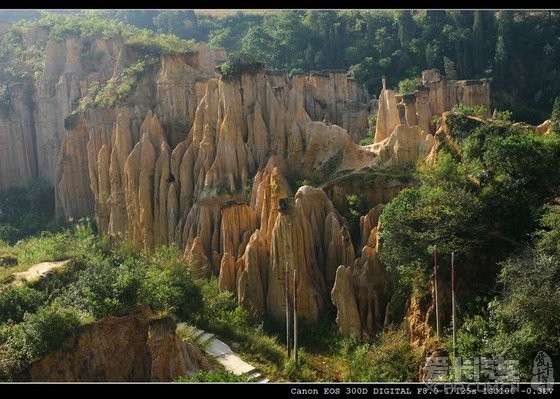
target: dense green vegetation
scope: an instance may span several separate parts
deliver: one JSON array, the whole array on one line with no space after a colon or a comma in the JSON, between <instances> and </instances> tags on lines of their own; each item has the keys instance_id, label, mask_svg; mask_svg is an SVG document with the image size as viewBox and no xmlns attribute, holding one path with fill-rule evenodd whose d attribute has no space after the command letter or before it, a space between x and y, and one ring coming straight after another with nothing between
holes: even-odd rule
<instances>
[{"instance_id":1,"label":"dense green vegetation","mask_svg":"<svg viewBox=\"0 0 560 399\"><path fill-rule=\"evenodd\" d=\"M276 12L267 10L212 13L186 10L145 11L107 11L105 15L143 27L189 39L193 38L230 51L242 50L265 62L271 68L293 70L334 69L348 69L375 94L381 90L381 75L387 75L389 85L396 88L401 80L409 79L412 84L423 69L438 68L450 79L492 78L494 107L511 110L515 119L538 124L549 115L554 100L560 88L557 68L560 46L557 39L560 29L560 15L557 11L425 10L337 10L287 10Z\"/></svg>"},{"instance_id":2,"label":"dense green vegetation","mask_svg":"<svg viewBox=\"0 0 560 399\"><path fill-rule=\"evenodd\" d=\"M262 62L256 61L254 57L244 52L234 52L229 54L227 60L217 68L218 70L224 80L228 81L229 80L239 79L242 74L254 74L260 71L264 70L265 64Z\"/></svg>"},{"instance_id":3,"label":"dense green vegetation","mask_svg":"<svg viewBox=\"0 0 560 399\"><path fill-rule=\"evenodd\" d=\"M443 123L447 124L450 136L439 134L440 148L436 164L419 168L419 186L402 190L386 207L381 216L383 246L380 257L394 273L401 288L425 296L426 281L433 269L433 250L437 246L442 281L448 281L451 252L455 253L459 279L459 318L463 320L459 335L459 355L464 357L489 356L519 360L523 379L531 378L532 360L539 350L545 350L553 359L560 352L560 331L558 327L558 273L560 262L557 240L560 226L556 200L560 186L560 137L556 132L543 135L502 120L481 122L466 115L477 111L468 109L448 116Z\"/></svg>"},{"instance_id":4,"label":"dense green vegetation","mask_svg":"<svg viewBox=\"0 0 560 399\"><path fill-rule=\"evenodd\" d=\"M556 11L368 11L362 10L198 13L191 10L110 10L64 13L0 12L12 21L32 16L54 41L74 36L88 40L120 36L129 45L141 50L145 57L135 59L107 82L93 83L64 124L73 129L81 113L92 107L110 107L127 102L159 54L191 52L195 39L231 51L227 61L218 68L224 80L235 80L244 72L257 72L266 66L291 71L346 68L375 94L380 90L380 75L387 74L389 85L403 94L415 91L422 69L437 67L449 78L492 78L495 111L489 120L490 109L460 105L437 122L444 127L437 135L437 162L331 176L343 154L339 152L324 161L308 182L290 175L294 189L303 184L328 185L337 179L365 191L388 179L409 185L387 204L381 216L381 258L391 275L397 297L428 296L428 279L432 276L433 252L437 247L442 281L448 282L451 253L455 253L458 276L458 355L468 359L479 356L520 360L522 380L530 378L533 357L544 349L560 369L560 203L560 105L557 67L560 55L560 14ZM300 332L301 353L298 362L285 358L282 329L267 320L257 320L239 306L233 293L219 291L216 279L198 280L176 246L142 252L128 242L95 236L95 228L88 221L57 233L52 187L35 180L26 187L0 191L0 343L0 380L22 379L30 363L59 346L79 326L110 315L126 315L142 303L163 314L172 314L236 344L236 350L273 380L324 381L399 381L416 379L422 355L412 348L402 326L388 329L368 343L339 337L331 315ZM33 23L19 21L3 35L0 50L0 111L10 110L10 83L23 80L36 83L42 72L46 42L29 38ZM38 262L73 259L67 267L38 282L11 286L11 275ZM345 209L338 209L347 221L353 243L359 242L359 221L370 206L356 193L347 195ZM237 381L232 375L221 369L180 381ZM540 122L551 114L551 132L543 135L511 120ZM449 346L449 315L443 313L444 335L435 345ZM441 296L450 296L444 283ZM373 132L362 144L371 143Z\"/></svg>"},{"instance_id":5,"label":"dense green vegetation","mask_svg":"<svg viewBox=\"0 0 560 399\"><path fill-rule=\"evenodd\" d=\"M210 46L223 48L229 51L244 51L271 68L298 71L329 69L345 69L366 85L373 95L381 90L381 75L387 75L389 86L408 92L414 89L421 71L428 68L438 68L450 79L492 78L493 103L496 108L511 110L514 119L538 124L548 116L560 87L557 70L560 54L560 45L557 39L560 32L560 15L559 11L425 10L305 10L213 12L186 10L104 10L40 13L31 10L27 12L1 11L0 20L15 21L24 18L34 19L50 31L51 38L59 39L71 35L86 37L108 37L121 34L127 42L155 52L185 52L192 48L192 40L208 42ZM41 69L40 54L44 49L27 46L25 54L14 53L20 61L6 68L17 75L30 69L21 67L33 63L35 74Z\"/></svg>"},{"instance_id":6,"label":"dense green vegetation","mask_svg":"<svg viewBox=\"0 0 560 399\"><path fill-rule=\"evenodd\" d=\"M31 181L24 187L15 187L5 190L0 190L0 242L14 243L20 239L38 233L39 231L47 229L54 216L54 190L47 182L41 179L36 179Z\"/></svg>"},{"instance_id":7,"label":"dense green vegetation","mask_svg":"<svg viewBox=\"0 0 560 399\"><path fill-rule=\"evenodd\" d=\"M219 291L216 279L196 279L176 246L162 246L149 253L142 252L126 241L112 241L96 235L90 222L84 221L62 232L27 239L13 247L4 245L0 250L11 253L24 265L28 266L39 261L71 258L70 264L40 280L20 285L0 286L0 380L18 380L23 378L30 363L56 348L80 326L110 315L118 316L128 314L141 304L146 304L161 314L173 314L190 323L214 333L227 342L236 342L236 351L253 364L265 375L274 380L313 381L381 380L390 381L413 379L420 360L418 353L412 351L404 336L404 330L386 332L375 345L341 338L332 319L326 319L317 325L300 330L300 349L298 363L286 358L281 329L253 318L239 306L232 293ZM197 374L193 379L181 378L178 381L243 381L219 368L215 371Z\"/></svg>"}]
</instances>

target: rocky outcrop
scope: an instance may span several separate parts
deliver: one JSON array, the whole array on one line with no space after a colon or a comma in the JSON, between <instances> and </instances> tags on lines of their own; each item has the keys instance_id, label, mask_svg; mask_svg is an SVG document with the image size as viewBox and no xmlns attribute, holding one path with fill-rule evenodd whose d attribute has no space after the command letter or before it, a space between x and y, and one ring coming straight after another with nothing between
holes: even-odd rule
<instances>
[{"instance_id":1,"label":"rocky outcrop","mask_svg":"<svg viewBox=\"0 0 560 399\"><path fill-rule=\"evenodd\" d=\"M33 98L23 83L5 85L6 101L0 105L0 189L5 189L13 186L17 186L27 182L38 175L37 154L33 121Z\"/></svg>"},{"instance_id":2,"label":"rocky outcrop","mask_svg":"<svg viewBox=\"0 0 560 399\"><path fill-rule=\"evenodd\" d=\"M212 79L208 81L205 93L197 108L189 135L171 150L170 139L165 133L165 125L155 113L148 111L136 134L134 129L136 113L125 107L118 110L110 142L102 145L89 143L89 160L97 160L97 168L89 168L99 224L111 234L128 236L146 248L159 244L176 243L185 248L185 254L199 275L217 274L221 289L233 291L240 302L257 314L266 313L274 318L283 318L286 262L291 276L295 267L298 277L298 313L303 320L313 321L330 305L329 294L339 265L352 266L355 259L354 248L342 219L323 190L307 186L299 187L293 198L292 184L285 180L287 176L328 180L331 176L383 164L392 165L407 162L426 153L434 138L419 131L397 131L386 143L364 148L356 145L341 127L311 120L305 109L305 81L294 79L287 95L276 93L267 74L263 71L252 75L243 75L231 81ZM361 267L370 261L362 260Z\"/></svg>"},{"instance_id":3,"label":"rocky outcrop","mask_svg":"<svg viewBox=\"0 0 560 399\"><path fill-rule=\"evenodd\" d=\"M330 294L340 266L351 267L361 329L370 334L383 321L383 284L374 287L374 293L367 291L372 273L380 273L379 281L385 281L382 267L376 260L376 238L364 238L362 243L352 243L345 222L336 209L343 198L365 187L329 183L344 176L402 164L426 155L435 142L432 135L418 128L403 126L387 135L386 140L364 148L353 142L367 126L367 117L372 110L367 93L355 81L336 71L289 77L284 73L258 72L227 79L213 78L213 65L220 58L203 47L192 53L158 56L131 89L130 95L115 106L92 106L91 86L118 81L124 68L144 58L140 50L115 38L85 41L77 38L64 42L45 41L47 62L36 89L41 99L33 122L37 138L37 169L54 180L59 213L67 218L95 215L99 232L130 238L146 250L160 244L179 244L197 275L218 275L220 288L235 293L239 302L255 313L283 318L286 264L290 281L296 271L299 286L288 288L298 296L298 316L310 322L331 306ZM393 183L370 187L372 206L390 199L404 186ZM307 181L327 182L324 190L306 185ZM369 282L362 287L359 279Z\"/></svg>"},{"instance_id":4,"label":"rocky outcrop","mask_svg":"<svg viewBox=\"0 0 560 399\"><path fill-rule=\"evenodd\" d=\"M202 351L190 340L183 340L175 334L176 324L170 317L158 318L147 308L141 308L137 313L122 317L107 317L94 323L83 326L72 336L65 341L62 347L50 353L30 366L30 381L102 382L149 381L172 381L181 376L191 376L200 370L210 370L211 366Z\"/></svg>"},{"instance_id":5,"label":"rocky outcrop","mask_svg":"<svg viewBox=\"0 0 560 399\"><path fill-rule=\"evenodd\" d=\"M339 266L336 274L336 278L331 294L332 300L337 308L337 316L336 320L340 333L346 336L372 337L384 327L386 309L389 302L391 291L391 285L388 273L379 259L380 247L378 233L378 220L384 205L378 205L370 210L367 215L360 217L361 240L363 244L360 256L351 266Z\"/></svg>"},{"instance_id":6,"label":"rocky outcrop","mask_svg":"<svg viewBox=\"0 0 560 399\"><path fill-rule=\"evenodd\" d=\"M431 69L422 72L422 83L414 93L397 95L393 90L386 89L385 79L383 82L383 88L380 95L374 143L379 143L388 138L395 129L400 125L411 127L418 126L421 132L435 134L436 128L432 116L441 116L444 112L449 111L456 105L461 103L467 106L476 106L480 105L485 107L489 117L490 107L490 83L487 79L475 80L445 80L437 69Z\"/></svg>"},{"instance_id":7,"label":"rocky outcrop","mask_svg":"<svg viewBox=\"0 0 560 399\"><path fill-rule=\"evenodd\" d=\"M377 111L377 102L373 100L363 85L359 84L354 78L347 76L346 70L339 70L315 71L308 74L300 73L294 74L292 78L288 78L286 71L275 71L267 70L266 75L274 94L282 105L286 107L291 89L295 87L301 92L304 99L304 109L311 119L315 121L321 121L327 124L335 124L345 129L353 141L358 142L367 135L369 126L368 117Z\"/></svg>"}]
</instances>

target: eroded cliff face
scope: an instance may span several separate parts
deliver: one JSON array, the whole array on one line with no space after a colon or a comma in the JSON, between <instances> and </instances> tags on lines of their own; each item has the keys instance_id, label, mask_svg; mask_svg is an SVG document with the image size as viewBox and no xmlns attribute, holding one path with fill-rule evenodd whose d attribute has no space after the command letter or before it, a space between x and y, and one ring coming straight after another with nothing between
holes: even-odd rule
<instances>
[{"instance_id":1,"label":"eroded cliff face","mask_svg":"<svg viewBox=\"0 0 560 399\"><path fill-rule=\"evenodd\" d=\"M419 127L423 132L435 134L436 128L433 116L441 116L444 112L449 111L457 104L461 103L467 106L485 106L489 117L490 107L490 84L488 80L445 80L437 69L431 69L422 72L422 83L413 94L398 95L392 90L386 89L384 79L383 88L379 97L379 103L374 142L379 143L388 138L400 124L410 127Z\"/></svg>"},{"instance_id":2,"label":"eroded cliff face","mask_svg":"<svg viewBox=\"0 0 560 399\"><path fill-rule=\"evenodd\" d=\"M234 80L210 79L196 111L188 136L173 148L165 131L165 125L155 113L148 111L136 134L131 129L136 114L124 108L118 110L110 141L100 146L88 145L89 160L98 160L89 169L99 227L111 234L127 236L149 248L159 244L176 243L185 249L185 254L199 275L218 275L220 288L234 292L240 302L254 313L279 319L283 317L286 268L290 279L289 290L293 293L293 273L296 269L297 280L298 313L303 320L314 321L331 303L329 294L334 284L337 269L340 265L351 266L355 261L355 251L345 223L324 190L308 186L297 187L293 177L329 180L333 176L382 165L397 165L427 154L434 141L432 136L417 130L397 132L386 144L364 147L356 145L343 128L312 120L306 110L305 79L295 78L280 90L274 90L278 75L269 76L263 71L250 75L245 74ZM371 330L380 326L378 319L373 322L363 321ZM369 262L363 258L360 268Z\"/></svg>"},{"instance_id":3,"label":"eroded cliff face","mask_svg":"<svg viewBox=\"0 0 560 399\"><path fill-rule=\"evenodd\" d=\"M32 97L24 84L20 83L6 86L10 100L11 106L0 106L0 189L5 189L28 181L38 174L37 154L33 122L33 101Z\"/></svg>"},{"instance_id":4,"label":"eroded cliff face","mask_svg":"<svg viewBox=\"0 0 560 399\"><path fill-rule=\"evenodd\" d=\"M315 321L333 304L338 307L340 328L346 333L371 335L382 327L389 284L384 267L378 260L377 226L378 208L364 217L360 242L352 242L346 222L337 210L347 194L367 192L368 204L372 208L391 199L406 183L385 183L359 188L343 178L362 172L402 165L428 155L435 142L433 135L417 126L398 125L383 141L362 148L351 139L366 131L370 97L355 82L339 72L295 76L290 79L284 74L261 72L240 75L229 80L213 77L216 56L203 46L193 53L155 57L135 84L129 96L115 106L93 104L96 84L119 83L125 68L145 59L140 49L126 45L117 39L83 41L75 38L62 43L46 40L46 64L36 89L37 98L28 137L35 137L37 158L27 168L50 178L55 185L59 213L68 219L94 215L100 232L132 239L147 250L161 244L179 244L198 275L218 275L220 288L234 292L239 302L253 313L279 319L284 318L286 275L290 296L297 295L298 315L302 321ZM325 182L324 189L305 185L306 181ZM353 320L346 328L344 320Z\"/></svg>"},{"instance_id":5,"label":"eroded cliff face","mask_svg":"<svg viewBox=\"0 0 560 399\"><path fill-rule=\"evenodd\" d=\"M82 327L57 350L50 353L31 365L30 374L30 381L105 382L152 381L173 381L182 376L191 376L200 370L210 370L212 366L203 353L190 339L184 340L175 334L176 324L170 317L158 318L147 308L142 308L137 312L125 317L108 317Z\"/></svg>"},{"instance_id":6,"label":"eroded cliff face","mask_svg":"<svg viewBox=\"0 0 560 399\"><path fill-rule=\"evenodd\" d=\"M378 234L378 220L384 205L378 205L370 210L367 215L360 217L361 243L361 253L354 263L348 266L339 266L336 272L336 278L331 293L332 300L338 310L336 321L340 331L344 336L371 337L384 327L386 310L391 296L391 284L389 276L384 266L379 259L380 244Z\"/></svg>"}]
</instances>

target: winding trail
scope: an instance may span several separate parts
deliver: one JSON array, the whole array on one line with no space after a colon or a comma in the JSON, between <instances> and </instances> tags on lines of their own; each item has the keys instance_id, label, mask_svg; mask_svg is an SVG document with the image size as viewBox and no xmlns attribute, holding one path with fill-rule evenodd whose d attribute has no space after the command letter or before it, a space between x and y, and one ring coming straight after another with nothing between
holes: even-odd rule
<instances>
[{"instance_id":1,"label":"winding trail","mask_svg":"<svg viewBox=\"0 0 560 399\"><path fill-rule=\"evenodd\" d=\"M241 359L238 355L234 353L230 347L222 341L217 338L213 334L200 330L183 322L177 324L177 329L186 329L190 331L196 343L202 346L204 350L221 364L230 372L238 376L245 376L251 382L266 383L270 380L264 377L257 371L255 367Z\"/></svg>"}]
</instances>

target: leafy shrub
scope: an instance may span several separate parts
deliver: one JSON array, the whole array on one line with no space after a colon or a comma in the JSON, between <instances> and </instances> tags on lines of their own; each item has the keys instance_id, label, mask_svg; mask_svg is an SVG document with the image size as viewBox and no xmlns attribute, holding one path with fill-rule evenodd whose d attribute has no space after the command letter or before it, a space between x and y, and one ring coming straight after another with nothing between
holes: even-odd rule
<instances>
[{"instance_id":1,"label":"leafy shrub","mask_svg":"<svg viewBox=\"0 0 560 399\"><path fill-rule=\"evenodd\" d=\"M560 319L560 301L558 300L560 268L560 262L557 257L544 255L537 253L526 252L520 256L510 259L503 263L499 278L499 282L504 286L503 295L489 304L490 314L490 324L496 328L496 334L490 339L489 346L494 354L519 361L522 380L529 380L532 376L533 361L538 351L543 350L553 359L553 368L557 369L560 365L559 359L560 353Z\"/></svg>"},{"instance_id":2,"label":"leafy shrub","mask_svg":"<svg viewBox=\"0 0 560 399\"><path fill-rule=\"evenodd\" d=\"M17 379L33 361L45 354L59 347L64 341L80 324L80 317L76 310L54 306L47 306L39 309L38 313L27 313L22 322L18 324L4 325L0 332L0 380L6 380Z\"/></svg>"},{"instance_id":3,"label":"leafy shrub","mask_svg":"<svg viewBox=\"0 0 560 399\"><path fill-rule=\"evenodd\" d=\"M487 108L482 105L468 106L462 103L457 103L453 108L452 112L463 114L461 115L476 117L481 118L485 118L487 112Z\"/></svg>"},{"instance_id":4,"label":"leafy shrub","mask_svg":"<svg viewBox=\"0 0 560 399\"><path fill-rule=\"evenodd\" d=\"M401 94L409 94L413 93L417 91L417 86L421 85L422 83L421 78L419 77L414 77L416 78L405 79L399 82L398 85L398 93Z\"/></svg>"},{"instance_id":5,"label":"leafy shrub","mask_svg":"<svg viewBox=\"0 0 560 399\"><path fill-rule=\"evenodd\" d=\"M217 368L219 369L208 371L199 371L192 377L180 377L175 381L180 382L246 382L249 380L244 376L238 376L228 371L224 367Z\"/></svg>"},{"instance_id":6,"label":"leafy shrub","mask_svg":"<svg viewBox=\"0 0 560 399\"><path fill-rule=\"evenodd\" d=\"M152 309L166 311L174 313L183 320L194 320L197 315L200 315L204 305L201 291L198 285L194 281L187 264L183 261L177 246L171 246L169 247L159 247L155 252L151 259L151 266L146 271L145 277L140 288L140 297L144 303L148 304Z\"/></svg>"},{"instance_id":7,"label":"leafy shrub","mask_svg":"<svg viewBox=\"0 0 560 399\"><path fill-rule=\"evenodd\" d=\"M40 292L34 289L23 286L10 286L0 292L0 323L11 322L17 323L23 321L25 313L33 313L41 306L45 299L44 295Z\"/></svg>"},{"instance_id":8,"label":"leafy shrub","mask_svg":"<svg viewBox=\"0 0 560 399\"><path fill-rule=\"evenodd\" d=\"M493 115L492 118L498 120L507 121L511 121L513 113L511 111L507 110L501 111L495 110Z\"/></svg>"},{"instance_id":9,"label":"leafy shrub","mask_svg":"<svg viewBox=\"0 0 560 399\"><path fill-rule=\"evenodd\" d=\"M387 330L380 334L377 342L373 344L361 343L353 339L347 339L342 343L341 354L346 360L348 367L346 379L350 381L387 381L416 381L418 377L418 370L422 360L421 350L412 348L404 330Z\"/></svg>"},{"instance_id":10,"label":"leafy shrub","mask_svg":"<svg viewBox=\"0 0 560 399\"><path fill-rule=\"evenodd\" d=\"M143 276L138 267L135 260L131 260L115 267L107 262L96 265L91 265L79 271L77 280L66 288L64 294L61 299L62 303L68 305L73 304L84 313L88 313L99 319L110 315L121 316L133 310L138 302L138 292Z\"/></svg>"},{"instance_id":11,"label":"leafy shrub","mask_svg":"<svg viewBox=\"0 0 560 399\"><path fill-rule=\"evenodd\" d=\"M244 52L233 52L228 55L227 61L218 67L218 71L221 75L223 80L228 81L240 78L242 74L255 74L263 70L265 66L262 62L256 60L250 55Z\"/></svg>"},{"instance_id":12,"label":"leafy shrub","mask_svg":"<svg viewBox=\"0 0 560 399\"><path fill-rule=\"evenodd\" d=\"M359 145L363 146L370 145L374 143L374 139L373 136L369 135L364 138L360 140Z\"/></svg>"}]
</instances>

